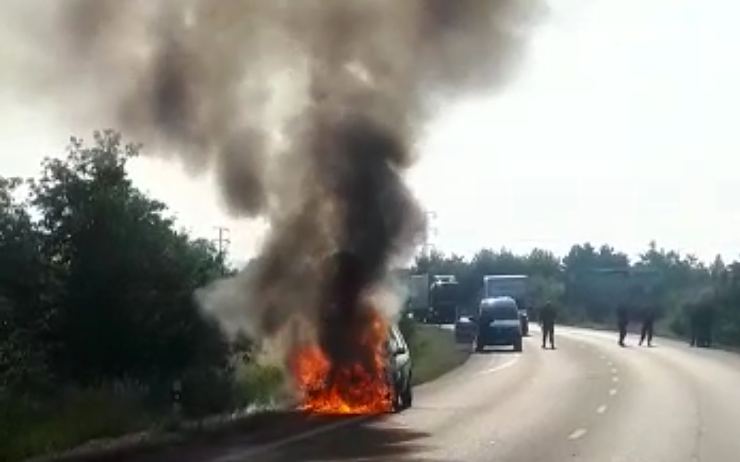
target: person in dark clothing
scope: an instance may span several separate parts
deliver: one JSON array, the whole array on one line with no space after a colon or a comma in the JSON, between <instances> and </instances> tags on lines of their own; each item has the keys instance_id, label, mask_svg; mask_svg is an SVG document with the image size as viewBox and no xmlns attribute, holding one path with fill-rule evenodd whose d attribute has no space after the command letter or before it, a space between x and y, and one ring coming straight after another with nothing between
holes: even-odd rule
<instances>
[{"instance_id":1,"label":"person in dark clothing","mask_svg":"<svg viewBox=\"0 0 740 462\"><path fill-rule=\"evenodd\" d=\"M700 340L700 323L701 325L700 317L701 317L698 303L694 304L688 304L686 307L686 313L689 320L690 342L690 347L699 346Z\"/></svg>"},{"instance_id":2,"label":"person in dark clothing","mask_svg":"<svg viewBox=\"0 0 740 462\"><path fill-rule=\"evenodd\" d=\"M552 349L555 349L554 340L554 327L556 316L555 309L551 303L547 301L541 310L540 315L540 319L542 330L542 348L546 348L547 339L549 338L549 342Z\"/></svg>"},{"instance_id":3,"label":"person in dark clothing","mask_svg":"<svg viewBox=\"0 0 740 462\"><path fill-rule=\"evenodd\" d=\"M624 340L625 340L627 333L627 329L629 321L629 317L627 309L624 305L619 305L617 309L617 321L619 333L619 339L618 344L623 347L625 346Z\"/></svg>"},{"instance_id":4,"label":"person in dark clothing","mask_svg":"<svg viewBox=\"0 0 740 462\"><path fill-rule=\"evenodd\" d=\"M639 343L641 347L647 338L647 343L648 347L652 347L653 330L655 318L655 311L653 307L647 307L643 312L641 335Z\"/></svg>"},{"instance_id":5,"label":"person in dark clothing","mask_svg":"<svg viewBox=\"0 0 740 462\"><path fill-rule=\"evenodd\" d=\"M691 306L689 310L690 316L691 346L706 347L711 347L712 341L712 331L714 319L714 311L711 302L704 301Z\"/></svg>"},{"instance_id":6,"label":"person in dark clothing","mask_svg":"<svg viewBox=\"0 0 740 462\"><path fill-rule=\"evenodd\" d=\"M706 307L705 318L703 327L704 331L705 341L705 347L711 348L712 344L712 337L715 314L715 310L713 305L709 304Z\"/></svg>"}]
</instances>

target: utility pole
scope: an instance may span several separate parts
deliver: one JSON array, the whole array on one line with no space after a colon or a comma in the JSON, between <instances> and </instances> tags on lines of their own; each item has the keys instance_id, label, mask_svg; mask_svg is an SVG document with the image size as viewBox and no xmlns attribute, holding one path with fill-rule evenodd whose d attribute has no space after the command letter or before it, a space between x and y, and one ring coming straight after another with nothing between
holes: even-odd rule
<instances>
[{"instance_id":1,"label":"utility pole","mask_svg":"<svg viewBox=\"0 0 740 462\"><path fill-rule=\"evenodd\" d=\"M437 218L437 213L434 211L427 210L429 211L425 211L427 228L425 235L425 239L422 248L422 255L427 257L431 256L431 251L434 247L430 239L431 234L437 235L437 228L432 224Z\"/></svg>"},{"instance_id":2,"label":"utility pole","mask_svg":"<svg viewBox=\"0 0 740 462\"><path fill-rule=\"evenodd\" d=\"M228 246L231 242L229 236L230 236L230 232L229 228L225 227L218 226L214 228L218 231L218 237L216 241L218 256L221 262L222 266L222 272L225 272L226 267L225 262L225 256L226 250Z\"/></svg>"}]
</instances>

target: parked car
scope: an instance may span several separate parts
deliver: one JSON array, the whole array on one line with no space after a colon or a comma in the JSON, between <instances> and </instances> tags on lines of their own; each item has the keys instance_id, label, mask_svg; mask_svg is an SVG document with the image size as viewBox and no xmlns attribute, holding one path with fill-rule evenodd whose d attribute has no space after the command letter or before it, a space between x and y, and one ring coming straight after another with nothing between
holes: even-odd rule
<instances>
[{"instance_id":1,"label":"parked car","mask_svg":"<svg viewBox=\"0 0 740 462\"><path fill-rule=\"evenodd\" d=\"M389 330L388 343L388 379L393 394L392 399L393 410L397 412L406 408L411 407L413 399L412 385L411 381L412 375L412 363L409 348L403 336L397 326L393 325Z\"/></svg>"},{"instance_id":2,"label":"parked car","mask_svg":"<svg viewBox=\"0 0 740 462\"><path fill-rule=\"evenodd\" d=\"M494 297L481 300L477 320L477 334L475 340L475 351L483 351L486 346L493 345L512 345L515 351L522 351L522 324L518 308L514 299L510 297Z\"/></svg>"},{"instance_id":3,"label":"parked car","mask_svg":"<svg viewBox=\"0 0 740 462\"><path fill-rule=\"evenodd\" d=\"M465 344L472 344L477 336L477 327L476 316L468 315L462 315L457 320L454 327L454 331L456 343Z\"/></svg>"}]
</instances>

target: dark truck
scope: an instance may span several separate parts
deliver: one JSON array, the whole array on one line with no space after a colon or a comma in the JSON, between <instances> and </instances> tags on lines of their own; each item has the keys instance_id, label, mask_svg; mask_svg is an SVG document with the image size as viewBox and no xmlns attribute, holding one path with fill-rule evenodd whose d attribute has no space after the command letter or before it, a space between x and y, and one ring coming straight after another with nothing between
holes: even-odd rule
<instances>
[{"instance_id":1,"label":"dark truck","mask_svg":"<svg viewBox=\"0 0 740 462\"><path fill-rule=\"evenodd\" d=\"M429 317L429 321L433 323L446 324L450 324L456 322L459 300L459 290L458 283L453 279L438 279L431 284L429 296L430 300Z\"/></svg>"},{"instance_id":2,"label":"dark truck","mask_svg":"<svg viewBox=\"0 0 740 462\"><path fill-rule=\"evenodd\" d=\"M409 293L408 306L413 314L414 318L422 322L437 323L454 323L457 316L459 301L458 283L453 275L433 275L431 283L429 274L411 275L409 281Z\"/></svg>"}]
</instances>

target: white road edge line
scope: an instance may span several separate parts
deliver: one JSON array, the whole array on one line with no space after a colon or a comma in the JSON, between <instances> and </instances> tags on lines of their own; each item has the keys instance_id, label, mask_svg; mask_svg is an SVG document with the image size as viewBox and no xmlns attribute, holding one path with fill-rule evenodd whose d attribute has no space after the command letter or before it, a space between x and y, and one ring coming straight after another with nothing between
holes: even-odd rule
<instances>
[{"instance_id":1,"label":"white road edge line","mask_svg":"<svg viewBox=\"0 0 740 462\"><path fill-rule=\"evenodd\" d=\"M587 433L587 429L583 428L578 428L569 435L568 438L570 440L574 440L578 439L582 437Z\"/></svg>"},{"instance_id":2,"label":"white road edge line","mask_svg":"<svg viewBox=\"0 0 740 462\"><path fill-rule=\"evenodd\" d=\"M495 367L484 370L477 373L476 375L483 375L497 372L513 365L519 360L519 356L517 356L513 358L502 364Z\"/></svg>"},{"instance_id":3,"label":"white road edge line","mask_svg":"<svg viewBox=\"0 0 740 462\"><path fill-rule=\"evenodd\" d=\"M603 414L605 413L607 409L607 405L606 404L602 404L604 405L599 406L596 411L599 414Z\"/></svg>"},{"instance_id":4,"label":"white road edge line","mask_svg":"<svg viewBox=\"0 0 740 462\"><path fill-rule=\"evenodd\" d=\"M612 388L611 390L610 388L609 395L612 396L613 396L617 394L617 390L616 388Z\"/></svg>"},{"instance_id":5,"label":"white road edge line","mask_svg":"<svg viewBox=\"0 0 740 462\"><path fill-rule=\"evenodd\" d=\"M361 415L349 419L323 425L307 431L276 441L259 445L243 451L238 451L213 459L213 462L234 462L246 460L255 455L269 451L322 434L330 432L345 426L365 420L370 419L373 415Z\"/></svg>"}]
</instances>

